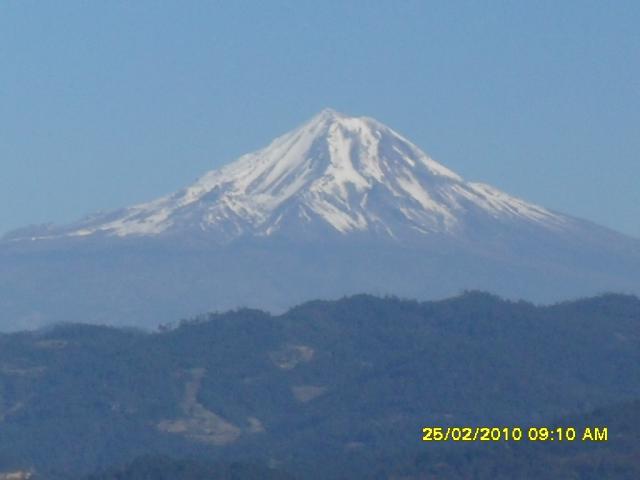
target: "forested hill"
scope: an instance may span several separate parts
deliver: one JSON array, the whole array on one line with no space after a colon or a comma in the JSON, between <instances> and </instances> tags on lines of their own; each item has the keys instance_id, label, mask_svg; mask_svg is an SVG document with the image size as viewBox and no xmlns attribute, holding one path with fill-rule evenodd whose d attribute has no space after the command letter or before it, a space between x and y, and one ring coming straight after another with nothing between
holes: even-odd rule
<instances>
[{"instance_id":1,"label":"forested hill","mask_svg":"<svg viewBox=\"0 0 640 480\"><path fill-rule=\"evenodd\" d=\"M564 429L573 428L583 433L588 429L592 432L595 425L607 428L607 441L582 441L582 435L577 435L573 441L563 440L528 442L505 442L473 444L459 443L444 449L433 448L433 444L425 444L422 452L411 461L401 465L395 465L392 460L385 465L378 465L377 478L393 480L417 480L424 479L461 480L465 479L482 480L534 480L552 478L556 480L602 480L606 479L625 480L635 480L640 477L640 400L598 409L587 414L563 418L552 422L551 427L560 426ZM174 459L166 457L147 456L136 459L126 466L111 468L106 471L91 475L81 480L218 480L294 480L290 475L280 471L243 464L221 465L212 464L201 459ZM303 471L298 478L307 478Z\"/></svg>"},{"instance_id":2,"label":"forested hill","mask_svg":"<svg viewBox=\"0 0 640 480\"><path fill-rule=\"evenodd\" d=\"M84 325L63 325L35 332L0 335L0 471L33 470L54 479L101 471L145 455L195 456L217 461L246 461L278 466L303 478L368 478L392 462L409 464L425 447L420 441L422 425L535 424L598 407L640 398L640 300L632 296L609 295L544 307L505 301L484 293L470 293L448 300L425 303L360 295L333 302L309 302L276 317L253 309L208 315L154 333Z\"/></svg>"},{"instance_id":3,"label":"forested hill","mask_svg":"<svg viewBox=\"0 0 640 480\"><path fill-rule=\"evenodd\" d=\"M458 480L472 479L477 480L535 480L542 479L565 480L637 480L640 476L640 400L596 409L588 414L565 417L551 422L550 427L575 428L578 433L574 441L559 440L557 430L553 441L484 443L480 444L457 444L446 451L425 447L421 453L401 467L392 467L388 478L407 480L437 479ZM585 430L594 433L594 427L607 429L607 441L592 441L590 435L583 441Z\"/></svg>"},{"instance_id":4,"label":"forested hill","mask_svg":"<svg viewBox=\"0 0 640 480\"><path fill-rule=\"evenodd\" d=\"M279 470L263 466L240 463L223 464L211 462L201 459L176 459L165 456L142 456L123 466L113 467L102 472L92 474L80 480L296 480L292 476Z\"/></svg>"}]
</instances>

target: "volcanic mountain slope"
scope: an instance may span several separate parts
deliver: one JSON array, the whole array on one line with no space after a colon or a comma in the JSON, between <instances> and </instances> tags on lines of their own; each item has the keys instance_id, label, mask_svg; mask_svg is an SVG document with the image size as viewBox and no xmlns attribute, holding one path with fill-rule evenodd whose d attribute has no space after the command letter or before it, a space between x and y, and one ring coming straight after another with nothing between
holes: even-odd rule
<instances>
[{"instance_id":1,"label":"volcanic mountain slope","mask_svg":"<svg viewBox=\"0 0 640 480\"><path fill-rule=\"evenodd\" d=\"M432 159L400 134L371 118L346 116L327 108L300 127L280 137L262 150L245 155L223 168L206 173L191 186L151 202L88 217L72 225L24 228L6 235L0 246L0 328L28 327L60 319L148 325L210 310L249 306L279 311L304 300L365 292L427 298L443 297L467 289L490 290L505 296L545 301L609 291L637 293L640 282L640 241L606 229L520 200L485 184L469 182Z\"/></svg>"},{"instance_id":2,"label":"volcanic mountain slope","mask_svg":"<svg viewBox=\"0 0 640 480\"><path fill-rule=\"evenodd\" d=\"M394 131L373 119L348 117L327 108L301 127L278 138L265 148L242 157L224 168L207 173L186 189L151 202L86 219L78 224L43 234L40 238L55 236L85 236L103 234L121 237L181 234L195 230L210 232L212 240L227 242L242 235L269 236L317 228L344 234L362 232L402 239L409 231L428 236L437 233L457 235L473 221L523 222L551 230L563 230L572 223L567 218L510 196L485 184L466 182L459 176L430 158L416 146Z\"/></svg>"}]
</instances>

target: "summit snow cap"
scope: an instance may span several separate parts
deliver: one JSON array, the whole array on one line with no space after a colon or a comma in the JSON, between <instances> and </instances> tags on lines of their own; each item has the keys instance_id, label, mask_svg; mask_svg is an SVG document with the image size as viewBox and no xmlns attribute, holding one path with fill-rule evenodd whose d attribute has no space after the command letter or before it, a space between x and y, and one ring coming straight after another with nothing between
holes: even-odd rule
<instances>
[{"instance_id":1,"label":"summit snow cap","mask_svg":"<svg viewBox=\"0 0 640 480\"><path fill-rule=\"evenodd\" d=\"M192 185L176 193L153 201L92 218L63 230L62 235L83 236L96 234L122 236L151 236L184 233L195 230L209 233L227 242L241 236L269 236L284 232L290 236L310 230L345 235L355 232L399 238L406 234L430 235L434 233L455 234L482 220L532 222L550 228L562 228L564 217L506 194L487 185L466 182L458 175L432 159L419 148L394 130L372 118L349 116L327 108L296 129L277 138L263 149L245 155L224 167L206 173Z\"/></svg>"}]
</instances>

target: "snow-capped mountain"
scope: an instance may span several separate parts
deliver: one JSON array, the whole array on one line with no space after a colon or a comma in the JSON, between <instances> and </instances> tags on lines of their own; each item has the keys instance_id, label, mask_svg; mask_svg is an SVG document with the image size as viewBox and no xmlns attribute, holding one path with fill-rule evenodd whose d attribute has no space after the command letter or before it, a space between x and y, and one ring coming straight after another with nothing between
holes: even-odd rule
<instances>
[{"instance_id":1,"label":"snow-capped mountain","mask_svg":"<svg viewBox=\"0 0 640 480\"><path fill-rule=\"evenodd\" d=\"M390 294L419 299L441 298L468 289L480 289L508 297L548 302L603 292L640 293L640 241L584 221L537 206L480 183L469 182L432 159L400 134L371 118L346 116L326 109L300 127L274 140L271 144L220 169L208 172L187 188L151 202L91 216L68 226L29 227L9 234L0 243L0 329L31 327L61 320L151 326L208 311L247 306L279 311L306 300L360 293Z\"/></svg>"},{"instance_id":2,"label":"snow-capped mountain","mask_svg":"<svg viewBox=\"0 0 640 480\"><path fill-rule=\"evenodd\" d=\"M120 236L157 236L197 231L210 232L217 240L228 241L243 235L266 236L323 230L345 235L356 231L397 238L412 234L429 235L435 233L456 234L468 227L469 216L494 220L527 222L551 229L563 228L568 220L562 216L508 195L488 185L468 182L431 158L404 137L374 119L363 117L349 117L327 108L298 128L278 138L265 148L243 156L225 167L208 172L192 185L176 193L157 200L84 220L78 224L58 230L44 232L43 236L88 236L98 234Z\"/></svg>"}]
</instances>

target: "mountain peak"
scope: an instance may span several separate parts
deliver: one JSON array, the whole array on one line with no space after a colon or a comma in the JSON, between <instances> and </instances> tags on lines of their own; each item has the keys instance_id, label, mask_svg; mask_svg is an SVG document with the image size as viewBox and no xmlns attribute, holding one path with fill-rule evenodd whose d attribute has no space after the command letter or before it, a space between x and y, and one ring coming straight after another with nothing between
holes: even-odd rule
<instances>
[{"instance_id":1,"label":"mountain peak","mask_svg":"<svg viewBox=\"0 0 640 480\"><path fill-rule=\"evenodd\" d=\"M466 182L458 175L432 159L414 144L387 126L369 117L353 117L326 108L301 126L277 138L263 149L248 154L222 168L208 172L187 188L157 200L104 215L97 215L75 225L61 230L62 235L83 236L102 234L121 236L141 236L206 232L219 241L227 242L241 236L268 236L281 233L291 236L334 233L344 235L357 231L398 240L408 235L458 234L481 217L489 221L520 221L540 223L554 228L562 221L560 217L544 209L512 197L488 186Z\"/></svg>"},{"instance_id":2,"label":"mountain peak","mask_svg":"<svg viewBox=\"0 0 640 480\"><path fill-rule=\"evenodd\" d=\"M301 125L299 128L305 128L320 131L327 128L333 124L339 123L345 119L350 118L356 118L354 117L350 117L331 108L325 108L319 112Z\"/></svg>"},{"instance_id":3,"label":"mountain peak","mask_svg":"<svg viewBox=\"0 0 640 480\"><path fill-rule=\"evenodd\" d=\"M339 112L331 108L325 108L318 113L302 125L299 129L304 129L311 130L320 135L325 135L329 133L331 129L342 128L346 130L350 130L355 134L377 129L379 131L392 132L391 129L373 118L364 116L354 116ZM397 133L393 132L397 136Z\"/></svg>"},{"instance_id":4,"label":"mountain peak","mask_svg":"<svg viewBox=\"0 0 640 480\"><path fill-rule=\"evenodd\" d=\"M334 109L329 107L326 107L320 111L314 118L333 119L337 119L345 117L345 115L339 112Z\"/></svg>"}]
</instances>

